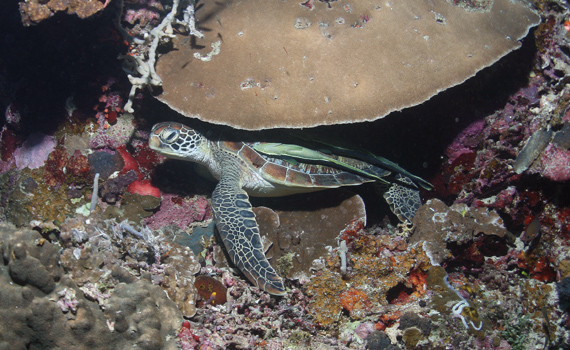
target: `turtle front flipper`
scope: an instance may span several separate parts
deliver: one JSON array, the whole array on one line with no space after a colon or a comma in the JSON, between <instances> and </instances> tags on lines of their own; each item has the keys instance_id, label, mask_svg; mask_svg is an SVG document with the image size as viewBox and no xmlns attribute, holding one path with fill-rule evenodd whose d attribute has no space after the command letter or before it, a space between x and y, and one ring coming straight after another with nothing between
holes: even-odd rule
<instances>
[{"instance_id":1,"label":"turtle front flipper","mask_svg":"<svg viewBox=\"0 0 570 350\"><path fill-rule=\"evenodd\" d=\"M212 195L212 208L217 228L232 261L246 276L253 284L271 294L276 295L286 295L282 279L278 275L265 256L258 225L247 194L241 187L239 181L239 174L229 169L226 169Z\"/></svg>"}]
</instances>

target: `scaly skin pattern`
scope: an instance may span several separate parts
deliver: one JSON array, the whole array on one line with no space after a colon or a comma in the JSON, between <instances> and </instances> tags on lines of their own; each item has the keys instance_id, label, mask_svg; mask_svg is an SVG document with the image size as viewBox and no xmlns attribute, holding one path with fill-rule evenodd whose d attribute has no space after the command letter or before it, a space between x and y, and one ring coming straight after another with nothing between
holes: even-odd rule
<instances>
[{"instance_id":1,"label":"scaly skin pattern","mask_svg":"<svg viewBox=\"0 0 570 350\"><path fill-rule=\"evenodd\" d=\"M403 183L411 186L407 187L396 184L392 184L383 196L389 205L393 213L403 222L409 222L411 223L421 203L419 191L413 188L414 184L412 180L407 177L398 174L396 178Z\"/></svg>"},{"instance_id":2,"label":"scaly skin pattern","mask_svg":"<svg viewBox=\"0 0 570 350\"><path fill-rule=\"evenodd\" d=\"M285 289L283 282L274 269L269 263L265 255L258 226L247 194L241 187L241 182L235 179L240 179L241 169L237 158L222 150L217 150L216 155L222 159L221 164L223 171L219 182L212 195L212 208L217 228L232 261L248 278L255 285L273 295L285 295Z\"/></svg>"}]
</instances>

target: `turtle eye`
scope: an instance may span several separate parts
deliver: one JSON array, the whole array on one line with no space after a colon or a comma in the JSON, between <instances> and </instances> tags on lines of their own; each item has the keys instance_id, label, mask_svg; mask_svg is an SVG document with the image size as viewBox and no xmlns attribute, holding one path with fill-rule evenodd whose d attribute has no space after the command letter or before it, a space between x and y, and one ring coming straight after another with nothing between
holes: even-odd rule
<instances>
[{"instance_id":1,"label":"turtle eye","mask_svg":"<svg viewBox=\"0 0 570 350\"><path fill-rule=\"evenodd\" d=\"M166 128L161 132L159 136L162 141L168 143L172 143L178 138L179 132L179 131L172 128Z\"/></svg>"}]
</instances>

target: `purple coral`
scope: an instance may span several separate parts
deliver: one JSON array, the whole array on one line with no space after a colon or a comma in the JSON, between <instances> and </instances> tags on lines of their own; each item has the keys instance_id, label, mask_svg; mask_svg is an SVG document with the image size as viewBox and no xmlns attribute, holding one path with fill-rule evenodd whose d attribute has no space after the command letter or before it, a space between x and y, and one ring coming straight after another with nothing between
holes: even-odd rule
<instances>
[{"instance_id":1,"label":"purple coral","mask_svg":"<svg viewBox=\"0 0 570 350\"><path fill-rule=\"evenodd\" d=\"M31 169L35 169L44 165L47 160L49 155L54 149L56 145L56 141L54 137L38 133L32 133L27 139L22 146L14 152L14 156L17 168L21 170L27 167Z\"/></svg>"},{"instance_id":2,"label":"purple coral","mask_svg":"<svg viewBox=\"0 0 570 350\"><path fill-rule=\"evenodd\" d=\"M183 228L194 222L202 221L212 216L207 199L202 196L196 196L188 198L182 198L172 194L164 194L162 203L159 211L146 220L146 224L153 230L158 229L166 225L172 224L177 226Z\"/></svg>"},{"instance_id":3,"label":"purple coral","mask_svg":"<svg viewBox=\"0 0 570 350\"><path fill-rule=\"evenodd\" d=\"M472 123L459 134L449 146L446 151L446 155L449 159L449 164L453 163L454 160L462 154L471 152L480 142L483 137L483 133L485 125L485 120L479 120Z\"/></svg>"},{"instance_id":4,"label":"purple coral","mask_svg":"<svg viewBox=\"0 0 570 350\"><path fill-rule=\"evenodd\" d=\"M126 12L125 17L125 21L134 25L138 21L142 27L146 26L150 22L154 20L158 20L160 18L160 14L151 9L142 8L137 10L129 9Z\"/></svg>"}]
</instances>

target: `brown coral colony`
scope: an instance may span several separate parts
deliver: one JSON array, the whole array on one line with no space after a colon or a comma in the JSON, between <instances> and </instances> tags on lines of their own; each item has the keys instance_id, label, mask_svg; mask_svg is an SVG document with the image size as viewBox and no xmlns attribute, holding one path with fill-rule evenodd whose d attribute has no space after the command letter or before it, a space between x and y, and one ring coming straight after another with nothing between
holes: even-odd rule
<instances>
[{"instance_id":1,"label":"brown coral colony","mask_svg":"<svg viewBox=\"0 0 570 350\"><path fill-rule=\"evenodd\" d=\"M177 35L173 40L174 49L157 59L157 72L163 81L163 92L158 98L183 115L242 129L296 128L377 120L394 111L419 104L443 90L461 83L519 46L519 42L539 20L538 16L526 6L507 0L496 0L489 6L474 10L442 0L428 2L416 0L385 3L358 1L313 2L249 0L244 2L205 2L196 14L196 20L206 37L196 39L196 45L188 45L187 35Z\"/></svg>"}]
</instances>

